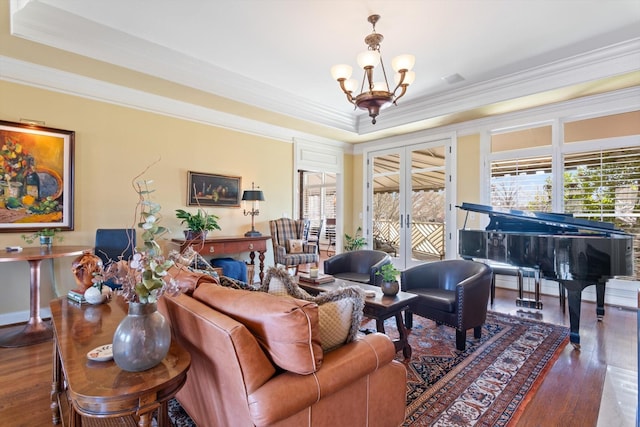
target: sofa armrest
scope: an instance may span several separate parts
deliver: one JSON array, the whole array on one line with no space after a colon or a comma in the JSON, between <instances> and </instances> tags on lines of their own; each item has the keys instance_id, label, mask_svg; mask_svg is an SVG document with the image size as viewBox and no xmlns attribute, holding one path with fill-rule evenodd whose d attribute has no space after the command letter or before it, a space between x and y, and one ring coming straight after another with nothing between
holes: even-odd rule
<instances>
[{"instance_id":1,"label":"sofa armrest","mask_svg":"<svg viewBox=\"0 0 640 427\"><path fill-rule=\"evenodd\" d=\"M285 372L272 378L248 397L250 413L255 425L269 425L298 412L312 405L321 399L338 391L392 362L395 355L395 346L389 337L380 333L373 333L360 338L335 350L325 354L322 367L315 374L301 375Z\"/></svg>"},{"instance_id":2,"label":"sofa armrest","mask_svg":"<svg viewBox=\"0 0 640 427\"><path fill-rule=\"evenodd\" d=\"M488 268L470 277L457 284L456 289L456 297L458 300L458 305L462 307L462 317L466 324L483 324L486 317L487 307L491 287L492 271Z\"/></svg>"},{"instance_id":3,"label":"sofa armrest","mask_svg":"<svg viewBox=\"0 0 640 427\"><path fill-rule=\"evenodd\" d=\"M341 254L337 254L329 258L324 261L324 274L335 274L343 272L348 270L349 265L348 264L348 260L344 252Z\"/></svg>"},{"instance_id":4,"label":"sofa armrest","mask_svg":"<svg viewBox=\"0 0 640 427\"><path fill-rule=\"evenodd\" d=\"M382 281L382 277L377 274L380 270L383 265L390 264L391 260L388 255L373 265L370 269L370 284L379 285Z\"/></svg>"}]
</instances>

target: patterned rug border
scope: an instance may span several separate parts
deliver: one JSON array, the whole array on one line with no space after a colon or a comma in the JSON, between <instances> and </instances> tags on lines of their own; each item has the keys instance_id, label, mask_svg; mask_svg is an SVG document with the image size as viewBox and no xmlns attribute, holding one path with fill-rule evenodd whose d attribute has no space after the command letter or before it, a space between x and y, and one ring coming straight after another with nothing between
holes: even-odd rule
<instances>
[{"instance_id":1,"label":"patterned rug border","mask_svg":"<svg viewBox=\"0 0 640 427\"><path fill-rule=\"evenodd\" d=\"M480 341L467 338L467 349L461 353L456 351L458 357L464 357L451 370L431 385L412 401L408 402L404 426L433 425L436 421L442 425L478 425L505 426L515 424L555 362L569 341L569 328L529 318L489 311L486 324L483 328L483 336ZM523 334L528 331L548 331L540 343L517 370L505 388L475 422L465 422L458 416L453 420L443 421L443 414L452 405L456 405L456 399L465 393L473 397L473 385L480 380L480 373L491 367L497 357L492 360L492 354L498 349L497 356L502 356L512 346L518 346L518 339L524 339ZM408 377L418 376L415 366L424 362L413 359L406 364L408 370L415 369ZM486 329L496 327L501 329L490 335ZM470 375L467 379L466 372L476 368L476 375ZM413 330L409 334L410 340L417 335ZM408 400L412 400L408 383ZM452 341L454 336L453 328L443 327L452 330ZM524 372L531 372L523 378ZM516 398L503 397L502 394Z\"/></svg>"}]
</instances>

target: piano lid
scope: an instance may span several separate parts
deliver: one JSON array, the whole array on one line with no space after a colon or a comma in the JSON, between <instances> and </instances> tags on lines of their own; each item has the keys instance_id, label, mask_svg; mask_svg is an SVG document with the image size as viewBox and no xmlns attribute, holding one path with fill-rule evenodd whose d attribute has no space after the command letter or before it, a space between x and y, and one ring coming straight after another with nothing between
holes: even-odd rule
<instances>
[{"instance_id":1,"label":"piano lid","mask_svg":"<svg viewBox=\"0 0 640 427\"><path fill-rule=\"evenodd\" d=\"M464 210L488 214L490 219L490 223L485 230L528 232L543 232L557 234L574 234L586 231L592 233L630 235L627 233L614 227L612 223L607 222L593 221L575 217L571 214L554 213L495 208L490 206L470 203L462 203L462 205L457 207Z\"/></svg>"}]
</instances>

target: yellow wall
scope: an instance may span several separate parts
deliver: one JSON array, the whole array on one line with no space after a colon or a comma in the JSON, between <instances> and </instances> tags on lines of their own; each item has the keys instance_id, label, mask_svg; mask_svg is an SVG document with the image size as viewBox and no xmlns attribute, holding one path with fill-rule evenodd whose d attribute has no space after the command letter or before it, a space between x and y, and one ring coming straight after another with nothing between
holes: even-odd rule
<instances>
[{"instance_id":1,"label":"yellow wall","mask_svg":"<svg viewBox=\"0 0 640 427\"><path fill-rule=\"evenodd\" d=\"M459 205L464 202L471 203L480 203L480 192L482 184L478 177L482 176L481 172L480 153L480 134L476 134L457 138L457 142L456 173L457 186L456 190L457 194L457 199L453 205ZM464 223L465 217L465 212L456 209L457 219L457 228L460 229ZM474 215L474 221L467 221L467 228L475 228L478 226L477 219L477 215Z\"/></svg>"},{"instance_id":2,"label":"yellow wall","mask_svg":"<svg viewBox=\"0 0 640 427\"><path fill-rule=\"evenodd\" d=\"M145 174L147 179L153 179L156 191L153 199L162 205L163 225L171 229L171 237L182 237L182 228L174 214L175 208L196 209L186 206L187 170L242 177L242 189L248 189L253 181L264 191L266 201L260 205L260 215L256 217L256 229L269 235L268 219L280 217L284 211L293 216L292 190L293 148L292 144L72 96L0 81L0 119L17 123L22 118L41 120L48 127L75 131L75 231L63 232L64 244L80 244L93 246L96 228L127 228L135 224L134 212L137 196L131 186L131 179L160 157L160 161ZM29 272L27 262L0 263L0 285L4 296L0 300L0 314L29 309ZM250 217L245 217L241 208L206 208L218 216L222 230L214 233L219 236L240 235L250 229ZM56 260L56 278L58 289L64 293L74 285L70 271L71 259ZM42 277L43 281L41 305L46 308L52 296L49 265L44 263ZM0 248L12 245L27 246L18 233L0 233ZM273 264L272 252L269 248L266 264Z\"/></svg>"}]
</instances>

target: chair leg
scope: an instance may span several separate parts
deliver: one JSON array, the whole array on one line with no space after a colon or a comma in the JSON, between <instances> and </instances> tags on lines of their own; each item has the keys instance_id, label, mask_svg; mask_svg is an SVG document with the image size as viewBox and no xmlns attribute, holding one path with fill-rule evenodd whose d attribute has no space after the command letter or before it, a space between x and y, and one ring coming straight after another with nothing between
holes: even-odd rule
<instances>
[{"instance_id":1,"label":"chair leg","mask_svg":"<svg viewBox=\"0 0 640 427\"><path fill-rule=\"evenodd\" d=\"M405 320L405 326L407 329L411 329L413 325L413 315L412 311L407 309L404 314Z\"/></svg>"},{"instance_id":2,"label":"chair leg","mask_svg":"<svg viewBox=\"0 0 640 427\"><path fill-rule=\"evenodd\" d=\"M494 305L495 293L495 274L493 274L492 277L490 293L490 305L492 306Z\"/></svg>"},{"instance_id":3,"label":"chair leg","mask_svg":"<svg viewBox=\"0 0 640 427\"><path fill-rule=\"evenodd\" d=\"M482 330L482 326L479 326L474 328L474 336L476 339L480 339L481 337Z\"/></svg>"},{"instance_id":4,"label":"chair leg","mask_svg":"<svg viewBox=\"0 0 640 427\"><path fill-rule=\"evenodd\" d=\"M456 348L460 351L464 351L466 347L466 331L461 331L456 329Z\"/></svg>"}]
</instances>

